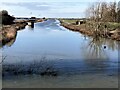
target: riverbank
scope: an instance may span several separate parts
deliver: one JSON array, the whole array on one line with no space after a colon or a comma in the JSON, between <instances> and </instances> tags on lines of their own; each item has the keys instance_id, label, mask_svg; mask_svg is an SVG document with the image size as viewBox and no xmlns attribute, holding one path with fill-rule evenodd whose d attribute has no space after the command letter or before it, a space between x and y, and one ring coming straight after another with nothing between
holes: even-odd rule
<instances>
[{"instance_id":1,"label":"riverbank","mask_svg":"<svg viewBox=\"0 0 120 90\"><path fill-rule=\"evenodd\" d=\"M15 39L18 30L21 30L24 29L26 27L26 25L28 25L29 20L16 20L14 21L14 24L11 24L11 25L1 25L0 34L2 35L0 36L0 42L2 46L14 39ZM35 21L35 24L36 22L43 22L44 21L44 19L38 19ZM45 20L46 20L46 19Z\"/></svg>"},{"instance_id":2,"label":"riverbank","mask_svg":"<svg viewBox=\"0 0 120 90\"><path fill-rule=\"evenodd\" d=\"M1 36L0 39L0 43L3 45L8 42L15 38L18 30L24 29L27 24L27 22L22 20L20 21L15 21L15 23L10 25L1 25L1 29L0 32Z\"/></svg>"},{"instance_id":3,"label":"riverbank","mask_svg":"<svg viewBox=\"0 0 120 90\"><path fill-rule=\"evenodd\" d=\"M11 25L13 26L9 25L5 25L4 27L3 25L1 32L0 30L1 37L0 38L0 42L2 45L2 46L6 44L8 42L15 38L17 33L17 28L16 30L15 26Z\"/></svg>"},{"instance_id":4,"label":"riverbank","mask_svg":"<svg viewBox=\"0 0 120 90\"><path fill-rule=\"evenodd\" d=\"M60 19L61 25L62 26L70 30L79 32L86 35L96 37L96 36L99 37L107 38L115 40L120 41L120 28L119 28L114 27L113 29L113 25L111 28L109 23L109 27L110 27L107 31L103 29L97 31L97 32L92 28L95 27L91 25L91 26L89 25L93 22L87 22L79 25L75 23L80 20L75 19L77 20L73 19ZM117 25L120 26L120 24Z\"/></svg>"}]
</instances>

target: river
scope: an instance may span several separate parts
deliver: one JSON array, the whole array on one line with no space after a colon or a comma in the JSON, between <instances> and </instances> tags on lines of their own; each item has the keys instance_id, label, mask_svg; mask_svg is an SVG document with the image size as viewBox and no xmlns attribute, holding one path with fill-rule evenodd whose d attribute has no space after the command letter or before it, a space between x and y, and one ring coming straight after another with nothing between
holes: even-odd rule
<instances>
[{"instance_id":1,"label":"river","mask_svg":"<svg viewBox=\"0 0 120 90\"><path fill-rule=\"evenodd\" d=\"M27 66L33 62L45 62L41 64L45 64L53 68L57 71L57 75L55 76L50 76L48 75L42 76L38 74L34 73L27 75L16 75L8 74L3 77L3 81L2 84L3 88L56 88L61 88L59 87L72 88L76 87L79 88L114 88L118 87L118 63L119 65L118 56L118 52L119 48L118 46L119 42L117 41L112 40L103 38L98 38L98 39L90 37L83 35L78 32L74 32L67 29L61 26L59 20L54 19L50 19L48 20L43 22L37 23L35 23L34 28L29 27L31 26L26 26L26 28L19 31L18 32L16 38L11 41L1 48L3 55L6 58L3 62L3 67L4 69L4 65L16 64L17 65L20 63L25 63L23 64Z\"/></svg>"}]
</instances>

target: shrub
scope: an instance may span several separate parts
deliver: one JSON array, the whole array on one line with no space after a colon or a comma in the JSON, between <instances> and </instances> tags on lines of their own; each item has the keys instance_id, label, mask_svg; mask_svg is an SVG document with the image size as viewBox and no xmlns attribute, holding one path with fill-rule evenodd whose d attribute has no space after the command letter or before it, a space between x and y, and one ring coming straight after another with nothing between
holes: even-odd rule
<instances>
[{"instance_id":1,"label":"shrub","mask_svg":"<svg viewBox=\"0 0 120 90\"><path fill-rule=\"evenodd\" d=\"M0 18L1 22L0 23L4 25L8 25L13 24L13 22L15 18L15 17L10 16L6 10L2 10L0 13Z\"/></svg>"}]
</instances>

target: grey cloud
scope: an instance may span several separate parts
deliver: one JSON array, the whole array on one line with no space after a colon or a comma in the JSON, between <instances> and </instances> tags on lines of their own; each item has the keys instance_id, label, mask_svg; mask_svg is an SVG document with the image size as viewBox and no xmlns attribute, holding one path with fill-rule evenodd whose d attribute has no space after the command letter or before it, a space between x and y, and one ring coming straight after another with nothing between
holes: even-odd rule
<instances>
[{"instance_id":1,"label":"grey cloud","mask_svg":"<svg viewBox=\"0 0 120 90\"><path fill-rule=\"evenodd\" d=\"M44 3L38 3L40 2L36 3L38 2L33 2L19 3L9 3L6 2L2 3L2 4L10 6L17 6L24 7L31 10L50 10L51 8L48 4Z\"/></svg>"},{"instance_id":2,"label":"grey cloud","mask_svg":"<svg viewBox=\"0 0 120 90\"><path fill-rule=\"evenodd\" d=\"M53 17L80 17L78 16L83 17L84 15L82 11L81 13L81 7L83 11L87 6L89 4L87 3L77 2L79 3L74 2L70 3L72 2L58 2L60 3L56 2L50 2L52 3L48 2L27 2L13 3L3 2L5 3L1 3L5 6L10 6L8 7L12 9L12 6L18 6L29 9L31 13L32 11L35 15L39 15L37 14L42 12L42 16ZM19 13L19 8L18 10L18 12L17 9L15 10L16 12L14 13ZM74 11L73 10L73 9L77 9L76 12ZM21 14L24 15L25 15L25 13ZM64 11L66 10L68 9L68 11ZM25 12L24 10L23 12Z\"/></svg>"}]
</instances>

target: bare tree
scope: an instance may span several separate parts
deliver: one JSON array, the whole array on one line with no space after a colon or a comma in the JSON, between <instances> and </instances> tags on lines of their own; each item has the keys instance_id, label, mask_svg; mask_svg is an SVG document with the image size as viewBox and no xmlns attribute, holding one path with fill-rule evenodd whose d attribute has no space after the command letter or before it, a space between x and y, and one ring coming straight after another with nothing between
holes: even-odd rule
<instances>
[{"instance_id":1,"label":"bare tree","mask_svg":"<svg viewBox=\"0 0 120 90\"><path fill-rule=\"evenodd\" d=\"M115 2L109 2L111 3L105 2L96 2L98 3L94 3L89 7L87 7L89 8L85 11L90 14L87 14L87 17L89 17L91 22L93 22L88 25L92 28L92 32L93 31L95 36L102 36L106 37L110 36L108 34L108 25L107 27L108 22L114 22L118 21L119 23L120 19L120 10L117 6L117 3Z\"/></svg>"},{"instance_id":2,"label":"bare tree","mask_svg":"<svg viewBox=\"0 0 120 90\"><path fill-rule=\"evenodd\" d=\"M117 14L117 22L119 22L120 24L120 0L118 3Z\"/></svg>"}]
</instances>

